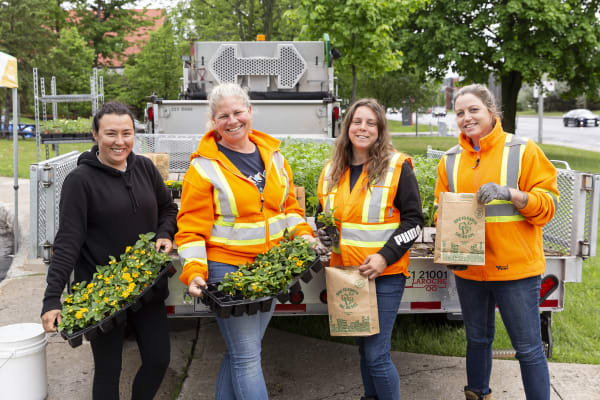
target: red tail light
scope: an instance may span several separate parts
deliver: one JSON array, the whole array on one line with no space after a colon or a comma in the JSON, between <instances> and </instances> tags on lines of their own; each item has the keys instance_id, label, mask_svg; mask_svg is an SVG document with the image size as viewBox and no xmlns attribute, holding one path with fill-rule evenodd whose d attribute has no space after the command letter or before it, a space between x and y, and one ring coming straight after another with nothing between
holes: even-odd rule
<instances>
[{"instance_id":1,"label":"red tail light","mask_svg":"<svg viewBox=\"0 0 600 400\"><path fill-rule=\"evenodd\" d=\"M148 118L152 123L153 121L153 108L154 107L150 106L147 111Z\"/></svg>"},{"instance_id":2,"label":"red tail light","mask_svg":"<svg viewBox=\"0 0 600 400\"><path fill-rule=\"evenodd\" d=\"M548 275L543 278L541 283L540 294L540 304L546 300L558 287L559 281L557 277L553 275Z\"/></svg>"},{"instance_id":3,"label":"red tail light","mask_svg":"<svg viewBox=\"0 0 600 400\"><path fill-rule=\"evenodd\" d=\"M304 299L304 295L302 291L298 291L298 292L291 294L290 295L290 303L295 304L301 304Z\"/></svg>"},{"instance_id":4,"label":"red tail light","mask_svg":"<svg viewBox=\"0 0 600 400\"><path fill-rule=\"evenodd\" d=\"M165 306L166 310L166 313L169 314L174 314L175 312L175 306Z\"/></svg>"},{"instance_id":5,"label":"red tail light","mask_svg":"<svg viewBox=\"0 0 600 400\"><path fill-rule=\"evenodd\" d=\"M339 119L340 110L339 107L334 107L333 110L333 116L335 121L338 121Z\"/></svg>"}]
</instances>

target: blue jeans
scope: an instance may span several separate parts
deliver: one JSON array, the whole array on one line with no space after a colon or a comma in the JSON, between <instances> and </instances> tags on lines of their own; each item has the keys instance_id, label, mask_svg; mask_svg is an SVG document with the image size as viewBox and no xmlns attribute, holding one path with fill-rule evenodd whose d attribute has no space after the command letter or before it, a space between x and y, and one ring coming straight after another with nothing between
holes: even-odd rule
<instances>
[{"instance_id":1,"label":"blue jeans","mask_svg":"<svg viewBox=\"0 0 600 400\"><path fill-rule=\"evenodd\" d=\"M400 379L396 368L391 359L391 336L405 286L406 278L402 273L377 277L375 281L377 297L378 312L380 333L375 335L357 338L356 341L359 347L361 374L365 392L365 396L377 398L379 400L400 400Z\"/></svg>"},{"instance_id":2,"label":"blue jeans","mask_svg":"<svg viewBox=\"0 0 600 400\"><path fill-rule=\"evenodd\" d=\"M541 280L540 276L510 281L472 281L455 276L456 284L466 330L467 342L466 366L467 370L468 387L484 394L490 393L489 383L492 365L492 347L495 331L495 309L497 305L519 362L527 400L548 400L550 396L549 371L541 339L539 305L539 296Z\"/></svg>"},{"instance_id":3,"label":"blue jeans","mask_svg":"<svg viewBox=\"0 0 600 400\"><path fill-rule=\"evenodd\" d=\"M250 316L245 314L238 317L221 318L215 317L227 347L225 355L219 371L215 396L215 400L267 400L268 396L261 365L261 342L273 313L275 302L269 312L259 312ZM208 283L219 282L226 273L237 271L237 266L216 262L208 260L209 276Z\"/></svg>"}]
</instances>

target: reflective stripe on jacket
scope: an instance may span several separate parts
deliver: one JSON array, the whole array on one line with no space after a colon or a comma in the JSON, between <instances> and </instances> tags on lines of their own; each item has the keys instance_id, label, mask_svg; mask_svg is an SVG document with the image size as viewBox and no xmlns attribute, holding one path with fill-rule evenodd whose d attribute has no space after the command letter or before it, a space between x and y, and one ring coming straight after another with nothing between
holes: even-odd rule
<instances>
[{"instance_id":1,"label":"reflective stripe on jacket","mask_svg":"<svg viewBox=\"0 0 600 400\"><path fill-rule=\"evenodd\" d=\"M375 253L381 249L400 225L401 217L399 211L393 204L397 190L403 163L409 157L401 153L394 152L391 155L387 169L382 177L365 190L368 178L365 168L350 192L350 168L345 171L338 185L330 188L327 178L331 169L331 163L327 164L322 171L318 188L318 194L324 213L333 210L337 228L340 233L340 247L332 250L330 265L341 265L346 266L361 265L367 256ZM386 275L402 273L408 276L409 253L407 252L398 261L387 267L381 275Z\"/></svg>"},{"instance_id":2,"label":"reflective stripe on jacket","mask_svg":"<svg viewBox=\"0 0 600 400\"><path fill-rule=\"evenodd\" d=\"M312 234L312 230L304 219L304 212L299 206L292 190L292 172L279 150L279 141L261 132L253 130L248 137L257 146L265 166L265 185L262 195L251 180L241 174L237 168L218 150L214 131L207 133L202 139L196 152L192 154L190 166L184 177L181 205L178 217L178 232L175 237L184 264L180 280L187 285L198 274L207 280L207 259L235 265L253 261L257 254L266 251L283 239L286 230L297 235Z\"/></svg>"},{"instance_id":3,"label":"reflective stripe on jacket","mask_svg":"<svg viewBox=\"0 0 600 400\"><path fill-rule=\"evenodd\" d=\"M454 272L461 277L474 280L514 280L542 274L545 269L545 260L543 251L542 228L553 216L558 202L558 193L556 177L556 170L534 142L504 132L498 119L491 133L481 139L479 153L474 149L469 139L462 132L459 137L459 144L447 151L438 164L438 178L436 186L436 206L441 192L448 191L464 193L476 193L480 186L490 181L525 192L528 196L528 202L525 208L519 210L509 201L494 200L486 205L486 265L482 267L473 266L464 271Z\"/></svg>"}]
</instances>

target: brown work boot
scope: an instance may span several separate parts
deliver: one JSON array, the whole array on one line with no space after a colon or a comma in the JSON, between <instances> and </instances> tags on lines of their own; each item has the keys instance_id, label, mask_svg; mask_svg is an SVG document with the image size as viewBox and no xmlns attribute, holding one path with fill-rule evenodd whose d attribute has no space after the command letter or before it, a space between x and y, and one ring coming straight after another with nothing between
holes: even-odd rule
<instances>
[{"instance_id":1,"label":"brown work boot","mask_svg":"<svg viewBox=\"0 0 600 400\"><path fill-rule=\"evenodd\" d=\"M491 393L491 389L489 394L485 394L485 395L478 391L465 387L464 390L466 400L493 400Z\"/></svg>"}]
</instances>

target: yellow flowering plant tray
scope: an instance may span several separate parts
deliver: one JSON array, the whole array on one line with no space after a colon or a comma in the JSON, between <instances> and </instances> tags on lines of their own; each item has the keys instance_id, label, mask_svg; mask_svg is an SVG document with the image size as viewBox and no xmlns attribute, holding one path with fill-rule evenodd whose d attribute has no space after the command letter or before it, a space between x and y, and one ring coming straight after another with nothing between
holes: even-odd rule
<instances>
[{"instance_id":1,"label":"yellow flowering plant tray","mask_svg":"<svg viewBox=\"0 0 600 400\"><path fill-rule=\"evenodd\" d=\"M120 325L126 320L128 312L134 312L153 299L157 294L166 290L167 280L176 272L169 255L155 251L155 244L151 241L155 233L140 234L140 239L132 246L128 246L118 260L111 255L108 265L98 266L90 283L84 281L71 285L72 293L67 295L64 300L58 329L62 336L73 347L79 346L82 342L83 337L90 340L97 336L100 332L107 332Z\"/></svg>"},{"instance_id":2,"label":"yellow flowering plant tray","mask_svg":"<svg viewBox=\"0 0 600 400\"><path fill-rule=\"evenodd\" d=\"M312 278L322 267L321 263L315 252L304 239L297 237L292 240L286 239L265 253L258 254L253 263L239 266L237 271L226 275L221 282L208 284L207 289L203 289L202 301L221 318L245 314L252 315L259 311L269 311L275 298L284 303L288 301L290 294L297 293L300 289L300 280L308 283Z\"/></svg>"}]
</instances>

